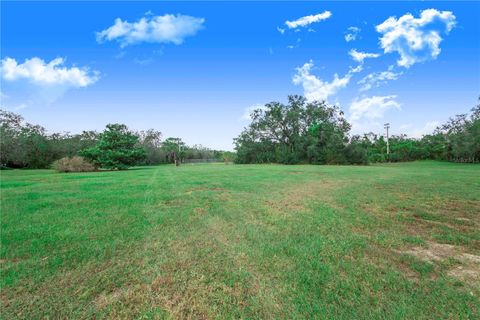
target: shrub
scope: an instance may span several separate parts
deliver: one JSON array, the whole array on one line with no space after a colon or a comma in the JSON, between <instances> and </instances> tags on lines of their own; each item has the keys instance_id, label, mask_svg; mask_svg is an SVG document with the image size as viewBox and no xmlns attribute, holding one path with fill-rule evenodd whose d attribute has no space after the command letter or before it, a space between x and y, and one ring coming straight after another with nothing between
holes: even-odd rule
<instances>
[{"instance_id":1,"label":"shrub","mask_svg":"<svg viewBox=\"0 0 480 320\"><path fill-rule=\"evenodd\" d=\"M88 172L97 170L94 165L84 158L79 156L72 157L65 157L54 162L53 167L56 171L61 172Z\"/></svg>"}]
</instances>

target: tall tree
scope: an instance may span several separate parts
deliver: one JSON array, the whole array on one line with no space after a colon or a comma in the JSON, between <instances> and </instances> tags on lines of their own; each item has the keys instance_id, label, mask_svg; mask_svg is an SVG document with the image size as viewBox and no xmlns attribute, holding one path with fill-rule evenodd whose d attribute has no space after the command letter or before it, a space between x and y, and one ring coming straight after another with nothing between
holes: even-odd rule
<instances>
[{"instance_id":1,"label":"tall tree","mask_svg":"<svg viewBox=\"0 0 480 320\"><path fill-rule=\"evenodd\" d=\"M127 126L123 124L108 124L105 130L100 134L100 138L96 146L83 150L80 154L91 161L94 165L107 169L116 169L123 170L128 168L137 164L145 158L145 151L139 144L139 137L129 130Z\"/></svg>"},{"instance_id":2,"label":"tall tree","mask_svg":"<svg viewBox=\"0 0 480 320\"><path fill-rule=\"evenodd\" d=\"M345 163L344 153L344 147L348 140L348 133L350 126L344 118L340 109L335 106L329 106L324 102L317 101L309 102L304 97L294 95L288 97L288 103L272 102L267 104L263 107L253 111L251 115L252 121L248 127L235 139L237 153L237 162L246 163L272 162L289 163L309 162L314 163Z\"/></svg>"}]
</instances>

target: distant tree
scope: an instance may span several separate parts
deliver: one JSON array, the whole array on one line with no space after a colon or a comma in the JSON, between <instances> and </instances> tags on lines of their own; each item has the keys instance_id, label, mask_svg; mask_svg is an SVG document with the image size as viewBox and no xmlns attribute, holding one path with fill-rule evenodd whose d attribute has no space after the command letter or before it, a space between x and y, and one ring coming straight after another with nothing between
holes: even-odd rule
<instances>
[{"instance_id":1,"label":"distant tree","mask_svg":"<svg viewBox=\"0 0 480 320\"><path fill-rule=\"evenodd\" d=\"M38 125L33 125L24 121L23 117L17 114L8 111L0 110L0 161L2 166L21 168L25 167L30 168L45 168L54 160L49 150L48 138L45 129Z\"/></svg>"},{"instance_id":2,"label":"distant tree","mask_svg":"<svg viewBox=\"0 0 480 320\"><path fill-rule=\"evenodd\" d=\"M234 162L236 157L236 153L234 152L228 151L224 151L222 154L222 158L225 163L229 163Z\"/></svg>"},{"instance_id":3,"label":"distant tree","mask_svg":"<svg viewBox=\"0 0 480 320\"><path fill-rule=\"evenodd\" d=\"M319 101L308 102L303 96L288 96L288 103L273 102L266 104L263 108L255 110L251 113L252 123L234 140L237 153L236 161L240 163L251 163L274 162L289 164L302 162L315 163L345 163L344 147L348 142L348 133L350 126L344 118L341 110L335 106L327 106L325 102Z\"/></svg>"},{"instance_id":4,"label":"distant tree","mask_svg":"<svg viewBox=\"0 0 480 320\"><path fill-rule=\"evenodd\" d=\"M126 125L120 124L108 124L105 130L100 135L99 140L95 146L84 150L80 152L80 155L91 161L95 165L107 169L116 169L123 170L135 165L145 159L145 151L139 144L139 140L138 136L131 132Z\"/></svg>"},{"instance_id":5,"label":"distant tree","mask_svg":"<svg viewBox=\"0 0 480 320\"><path fill-rule=\"evenodd\" d=\"M162 149L166 152L167 158L167 162L173 162L178 163L182 162L185 157L186 150L186 144L179 138L168 137L165 141L162 142Z\"/></svg>"},{"instance_id":6,"label":"distant tree","mask_svg":"<svg viewBox=\"0 0 480 320\"><path fill-rule=\"evenodd\" d=\"M364 165L369 163L367 149L362 145L361 136L353 136L349 144L345 148L345 162L348 164L355 164Z\"/></svg>"},{"instance_id":7,"label":"distant tree","mask_svg":"<svg viewBox=\"0 0 480 320\"><path fill-rule=\"evenodd\" d=\"M158 164L164 161L164 154L161 149L161 142L162 132L152 129L145 131L141 131L136 134L139 136L139 142L142 147L146 151L145 164L150 165Z\"/></svg>"}]
</instances>

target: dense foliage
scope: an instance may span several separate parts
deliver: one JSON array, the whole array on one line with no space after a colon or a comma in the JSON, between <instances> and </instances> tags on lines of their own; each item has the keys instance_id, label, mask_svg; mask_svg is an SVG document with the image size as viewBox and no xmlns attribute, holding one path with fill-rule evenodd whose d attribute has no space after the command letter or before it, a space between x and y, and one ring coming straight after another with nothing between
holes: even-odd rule
<instances>
[{"instance_id":1,"label":"dense foliage","mask_svg":"<svg viewBox=\"0 0 480 320\"><path fill-rule=\"evenodd\" d=\"M45 168L51 165L53 161L57 160L64 157L69 157L77 155L80 150L93 146L96 142L98 138L98 133L91 131L85 131L80 134L56 133L49 135L45 128L25 122L21 116L11 112L0 110L0 163L1 167L23 168Z\"/></svg>"},{"instance_id":2,"label":"dense foliage","mask_svg":"<svg viewBox=\"0 0 480 320\"><path fill-rule=\"evenodd\" d=\"M46 129L41 126L28 123L20 115L7 111L0 110L0 166L12 168L48 168L57 160L67 157L73 157L82 154L84 150L89 149L91 159L101 157L103 164L96 162L103 167L111 167L116 160L111 159L107 161L104 157L124 157L117 154L112 153L108 145L103 144L99 145L102 138L114 139L113 133L108 127L104 133L100 133L93 131L84 131L80 134L60 133L49 134ZM180 148L179 158L183 161L194 159L199 161L215 159L219 161L223 159L223 152L209 149L200 145L188 146L179 138L168 138L162 142L162 132L152 129L132 133L125 125L113 125L122 127L120 131L128 131L128 139L122 143L114 143L124 150L124 143L128 141L127 146L133 146L137 151L128 156L127 166L134 165L153 165L172 162L171 151ZM110 150L108 155L99 155L106 150ZM137 156L143 153L140 149L144 150L144 156ZM98 147L98 153L92 152Z\"/></svg>"},{"instance_id":3,"label":"dense foliage","mask_svg":"<svg viewBox=\"0 0 480 320\"><path fill-rule=\"evenodd\" d=\"M254 111L251 115L252 120L249 126L234 140L236 153L211 150L200 145L188 146L179 138L170 137L164 140L160 131L150 129L146 131L132 132L123 124L109 125L104 132L84 131L80 134L60 133L48 134L45 128L25 122L21 116L11 112L0 110L0 166L16 168L48 168L57 159L82 155L93 161L95 165L106 168L124 168L135 165L152 165L172 162L176 159L182 162L205 161L220 161L242 163L282 163L286 164L301 163L324 164L364 164L373 162L402 161L429 159L476 163L480 161L480 103L467 114L455 115L433 132L418 139L410 138L405 135L396 135L389 138L390 152L388 156L385 136L372 133L350 136L350 126L339 107L328 105L324 102L309 102L301 96L289 96L287 104L272 102Z\"/></svg>"},{"instance_id":4,"label":"dense foliage","mask_svg":"<svg viewBox=\"0 0 480 320\"><path fill-rule=\"evenodd\" d=\"M133 132L129 131L127 126L122 124L109 124L101 135L95 146L81 151L80 154L84 157L92 162L96 166L108 169L116 169L123 170L135 165L141 161L146 157L146 151L138 144L139 138Z\"/></svg>"},{"instance_id":5,"label":"dense foliage","mask_svg":"<svg viewBox=\"0 0 480 320\"><path fill-rule=\"evenodd\" d=\"M456 116L430 134L419 139L409 138L405 135L389 136L390 151L388 155L386 137L371 133L349 136L350 125L345 119L341 110L337 107L328 105L324 102L309 102L301 96L289 96L287 104L272 102L252 112L250 125L234 140L237 152L236 163L268 163L272 162L289 164L294 163L333 164L365 164L370 162L405 161L424 159L445 160L459 162L480 162L480 104L472 109L470 115L464 114Z\"/></svg>"},{"instance_id":6,"label":"dense foliage","mask_svg":"<svg viewBox=\"0 0 480 320\"><path fill-rule=\"evenodd\" d=\"M250 125L235 140L237 155L236 161L240 163L264 163L268 162L289 163L307 162L312 163L345 163L345 147L348 141L348 132L351 128L339 108L327 106L324 102L307 102L305 98L300 96L289 96L287 105L279 102L274 102L267 104L261 109L254 110L251 115L252 120Z\"/></svg>"}]
</instances>

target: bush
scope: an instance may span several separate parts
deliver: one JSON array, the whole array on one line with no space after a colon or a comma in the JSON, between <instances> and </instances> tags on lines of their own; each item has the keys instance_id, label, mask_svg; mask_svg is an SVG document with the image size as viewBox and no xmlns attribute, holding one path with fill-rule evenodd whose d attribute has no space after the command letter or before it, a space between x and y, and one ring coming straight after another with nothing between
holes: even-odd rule
<instances>
[{"instance_id":1,"label":"bush","mask_svg":"<svg viewBox=\"0 0 480 320\"><path fill-rule=\"evenodd\" d=\"M54 162L52 166L56 171L61 172L89 172L97 170L94 165L84 158L79 156L75 156L73 157L65 157Z\"/></svg>"}]
</instances>

